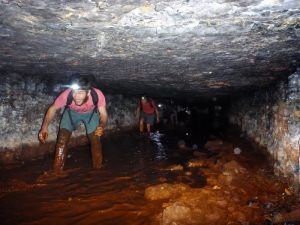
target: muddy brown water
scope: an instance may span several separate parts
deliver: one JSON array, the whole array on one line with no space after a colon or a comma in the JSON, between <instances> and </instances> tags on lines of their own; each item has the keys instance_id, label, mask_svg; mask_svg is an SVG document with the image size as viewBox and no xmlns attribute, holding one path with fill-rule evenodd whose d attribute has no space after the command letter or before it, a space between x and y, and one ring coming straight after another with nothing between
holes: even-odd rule
<instances>
[{"instance_id":1,"label":"muddy brown water","mask_svg":"<svg viewBox=\"0 0 300 225\"><path fill-rule=\"evenodd\" d=\"M166 168L170 165L182 165L193 156L181 154L174 157L176 143L177 139L170 136L155 135L154 137L141 136L133 132L128 132L103 139L103 147L104 165L99 171L91 168L92 163L88 146L80 146L69 150L64 174L58 178L51 174L53 156L48 156L41 160L26 163L21 167L10 169L0 170L0 225L20 225L39 224L50 225L79 224L124 225L157 224L155 217L162 211L162 203L167 201L147 201L144 196L145 188L162 182L173 183L184 183L196 188L200 188L206 186L206 178L194 172L192 168L187 168L183 171L169 171L161 168ZM254 164L251 160L246 160L245 165L249 162L249 167L258 167L265 165L263 157L252 154L254 158L261 159ZM189 176L184 175L186 171L191 171ZM241 144L242 149L246 147Z\"/></svg>"},{"instance_id":2,"label":"muddy brown water","mask_svg":"<svg viewBox=\"0 0 300 225\"><path fill-rule=\"evenodd\" d=\"M44 159L28 163L18 168L0 171L1 196L0 201L0 224L61 224L108 224L148 224L161 209L161 201L149 202L144 197L144 191L147 186L159 183L162 177L170 182L182 181L195 186L204 186L205 180L201 177L197 176L186 179L173 172L163 171L160 168L179 161L171 158L172 151L168 148L163 136L157 135L152 139L132 133L127 133L103 140L104 164L101 170L93 170L88 146L81 146L69 150L64 176L58 177L51 175L53 156L48 156Z\"/></svg>"}]
</instances>

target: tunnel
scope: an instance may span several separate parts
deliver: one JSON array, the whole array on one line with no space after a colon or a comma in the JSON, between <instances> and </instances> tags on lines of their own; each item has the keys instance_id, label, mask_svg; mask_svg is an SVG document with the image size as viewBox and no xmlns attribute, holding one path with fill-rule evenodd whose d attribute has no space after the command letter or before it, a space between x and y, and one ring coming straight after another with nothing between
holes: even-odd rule
<instances>
[{"instance_id":1,"label":"tunnel","mask_svg":"<svg viewBox=\"0 0 300 225\"><path fill-rule=\"evenodd\" d=\"M55 224L64 225L219 225L300 224L300 0L121 0L0 0L0 220L3 225ZM77 90L71 85L74 79L83 79L89 83L88 87ZM89 101L89 111L75 111L82 109Z\"/></svg>"}]
</instances>

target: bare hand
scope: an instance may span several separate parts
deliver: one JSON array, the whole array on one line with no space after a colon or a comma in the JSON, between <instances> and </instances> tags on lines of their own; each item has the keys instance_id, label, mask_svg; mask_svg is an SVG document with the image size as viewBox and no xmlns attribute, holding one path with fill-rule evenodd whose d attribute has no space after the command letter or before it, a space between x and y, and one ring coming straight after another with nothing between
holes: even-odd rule
<instances>
[{"instance_id":1,"label":"bare hand","mask_svg":"<svg viewBox=\"0 0 300 225\"><path fill-rule=\"evenodd\" d=\"M48 137L48 132L44 131L40 131L38 137L40 142L44 144L46 141Z\"/></svg>"},{"instance_id":2,"label":"bare hand","mask_svg":"<svg viewBox=\"0 0 300 225\"><path fill-rule=\"evenodd\" d=\"M95 131L95 135L100 137L101 136L104 134L104 128L100 126L98 126Z\"/></svg>"}]
</instances>

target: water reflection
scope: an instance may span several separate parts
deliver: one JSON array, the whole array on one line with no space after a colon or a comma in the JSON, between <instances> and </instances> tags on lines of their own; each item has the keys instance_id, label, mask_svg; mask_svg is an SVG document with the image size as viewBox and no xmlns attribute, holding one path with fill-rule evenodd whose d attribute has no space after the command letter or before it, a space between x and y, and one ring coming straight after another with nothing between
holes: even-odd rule
<instances>
[{"instance_id":1,"label":"water reflection","mask_svg":"<svg viewBox=\"0 0 300 225\"><path fill-rule=\"evenodd\" d=\"M166 145L165 147L162 143L162 136L163 138L164 134L162 134L158 131L154 132L156 133L151 133L150 136L150 140L154 143L156 152L155 153L155 159L160 160L166 160L168 159L166 151Z\"/></svg>"},{"instance_id":2,"label":"water reflection","mask_svg":"<svg viewBox=\"0 0 300 225\"><path fill-rule=\"evenodd\" d=\"M66 163L64 176L56 178L51 176L50 172L53 160L52 156L35 164L29 164L20 169L11 172L3 171L0 176L5 175L8 185L11 178L18 177L18 184L20 190L26 190L26 192L15 192L5 194L5 198L0 198L0 206L9 205L9 207L0 207L0 216L1 224L53 224L52 218L56 220L56 224L101 224L105 225L120 224L120 218L123 224L137 225L144 224L149 224L160 209L161 203L148 201L144 197L145 187L163 182L176 182L178 174L160 169L170 164L172 157L167 147L168 139L164 134L157 132L147 136L142 136L135 133L124 133L103 140L104 152L104 163L101 170L92 170L91 165L91 160L88 146L77 147L69 151L70 156ZM28 184L24 181L28 175L32 175L36 172L36 179L32 179L33 184ZM22 219L23 223L17 223Z\"/></svg>"}]
</instances>

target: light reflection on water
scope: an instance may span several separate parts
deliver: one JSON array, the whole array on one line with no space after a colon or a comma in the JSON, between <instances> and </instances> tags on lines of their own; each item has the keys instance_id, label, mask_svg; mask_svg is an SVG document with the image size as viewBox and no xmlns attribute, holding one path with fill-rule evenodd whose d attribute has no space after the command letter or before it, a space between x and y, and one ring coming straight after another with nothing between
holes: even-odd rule
<instances>
[{"instance_id":1,"label":"light reflection on water","mask_svg":"<svg viewBox=\"0 0 300 225\"><path fill-rule=\"evenodd\" d=\"M7 225L16 224L54 224L53 220L58 224L71 225L78 224L100 224L104 225L121 224L135 225L150 224L161 209L161 202L147 201L144 197L145 188L162 182L182 182L193 183L182 174L164 170L168 165L173 163L172 147L168 148L169 136L156 132L149 137L131 133L124 134L103 140L104 165L100 170L92 170L91 165L91 158L88 146L77 147L69 151L70 157L67 159L64 176L60 177L43 176L37 177L46 172L51 171L53 161L53 157L38 162L26 165L22 168L11 172L3 171L3 175L10 178L14 177L21 185L28 182L26 178L35 174L36 178L34 182L42 185L35 188L28 187L25 192L13 192L0 199L0 205L10 206L2 209L0 213L1 224ZM195 181L199 182L197 176Z\"/></svg>"},{"instance_id":2,"label":"light reflection on water","mask_svg":"<svg viewBox=\"0 0 300 225\"><path fill-rule=\"evenodd\" d=\"M153 133L150 134L150 139L154 144L156 149L155 158L155 159L160 160L166 160L168 159L166 151L166 146L163 145L161 141L161 138L165 135L160 133L159 132L158 130L157 132Z\"/></svg>"}]
</instances>

